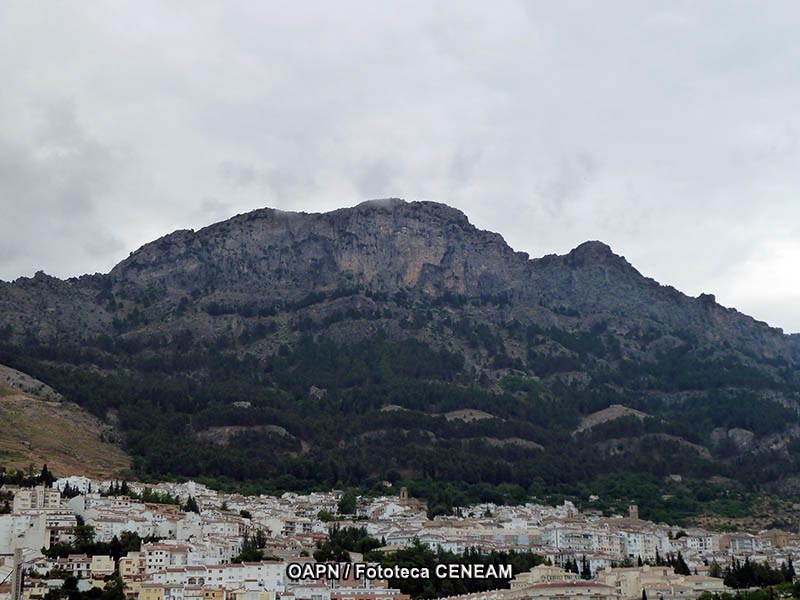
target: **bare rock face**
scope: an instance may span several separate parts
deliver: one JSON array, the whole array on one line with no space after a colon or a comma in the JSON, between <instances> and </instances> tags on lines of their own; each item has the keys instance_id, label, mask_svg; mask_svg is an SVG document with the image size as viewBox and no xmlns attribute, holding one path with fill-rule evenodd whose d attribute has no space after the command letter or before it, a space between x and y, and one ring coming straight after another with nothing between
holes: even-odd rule
<instances>
[{"instance_id":1,"label":"bare rock face","mask_svg":"<svg viewBox=\"0 0 800 600\"><path fill-rule=\"evenodd\" d=\"M44 383L24 373L6 366L0 364L0 384L16 389L44 400L60 402L63 398L60 394Z\"/></svg>"},{"instance_id":2,"label":"bare rock face","mask_svg":"<svg viewBox=\"0 0 800 600\"><path fill-rule=\"evenodd\" d=\"M341 285L360 286L391 292L404 288L420 288L433 296L446 291L470 295L506 289L508 278L524 273L525 263L513 260L516 256L499 235L477 230L461 212L444 205L391 200L364 203L352 208L321 214L290 213L269 209L258 210L195 232L179 231L144 246L112 270L110 276L119 290L160 285L188 289L214 287L240 293L255 293L268 290L273 297L293 298L317 290L333 289Z\"/></svg>"},{"instance_id":3,"label":"bare rock face","mask_svg":"<svg viewBox=\"0 0 800 600\"><path fill-rule=\"evenodd\" d=\"M747 450L753 447L756 436L752 431L740 428L732 428L728 430L721 428L716 428L711 433L711 439L713 443L718 445L724 441L730 441L738 450Z\"/></svg>"},{"instance_id":4,"label":"bare rock face","mask_svg":"<svg viewBox=\"0 0 800 600\"><path fill-rule=\"evenodd\" d=\"M12 283L0 282L0 341L4 337L29 335L38 340L52 339L61 336L76 340L98 335L109 330L112 318L98 298L109 284L103 276L84 276L79 279L61 280L47 275L40 271L31 278L20 278Z\"/></svg>"},{"instance_id":5,"label":"bare rock face","mask_svg":"<svg viewBox=\"0 0 800 600\"><path fill-rule=\"evenodd\" d=\"M728 431L728 436L739 449L746 449L752 446L755 434L751 431L739 428L733 428Z\"/></svg>"}]
</instances>

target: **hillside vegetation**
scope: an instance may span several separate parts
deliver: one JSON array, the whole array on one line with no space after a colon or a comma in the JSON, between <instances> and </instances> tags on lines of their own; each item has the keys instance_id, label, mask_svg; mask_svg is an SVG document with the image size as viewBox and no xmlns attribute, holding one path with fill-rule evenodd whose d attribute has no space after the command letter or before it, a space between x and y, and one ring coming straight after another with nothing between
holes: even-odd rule
<instances>
[{"instance_id":1,"label":"hillside vegetation","mask_svg":"<svg viewBox=\"0 0 800 600\"><path fill-rule=\"evenodd\" d=\"M131 465L130 459L119 446L107 441L109 430L99 420L73 403L41 399L5 385L0 385L0 462L7 470L16 469L27 471L31 465L37 471L46 463L49 469L59 475L82 475L99 478L123 474Z\"/></svg>"},{"instance_id":2,"label":"hillside vegetation","mask_svg":"<svg viewBox=\"0 0 800 600\"><path fill-rule=\"evenodd\" d=\"M404 481L443 509L467 499L510 501L545 494L585 494L600 488L624 501L648 494L645 483L679 476L688 481L725 481L726 493L773 492L791 496L800 488L799 339L719 304L709 295L692 298L647 278L601 242L586 242L566 255L533 259L508 247L499 235L474 228L462 213L445 205L391 200L320 214L289 213L264 209L195 231L179 231L144 246L109 272L62 281L42 274L0 285L0 360L44 381L100 419L113 414L138 476L183 476L264 490L349 486L382 488L383 481ZM636 477L641 485L608 492L608 477ZM684 490L693 503L703 487Z\"/></svg>"}]
</instances>

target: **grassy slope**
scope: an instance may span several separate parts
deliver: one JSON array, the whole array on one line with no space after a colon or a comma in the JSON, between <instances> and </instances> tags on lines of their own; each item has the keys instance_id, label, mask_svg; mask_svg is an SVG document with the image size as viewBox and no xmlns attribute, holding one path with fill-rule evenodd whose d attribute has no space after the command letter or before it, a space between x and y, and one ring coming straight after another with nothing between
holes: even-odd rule
<instances>
[{"instance_id":1,"label":"grassy slope","mask_svg":"<svg viewBox=\"0 0 800 600\"><path fill-rule=\"evenodd\" d=\"M25 469L32 464L37 471L44 464L57 475L84 475L92 477L105 477L117 474L130 467L131 460L118 446L101 440L102 425L98 420L73 403L44 401L9 387L0 385L0 466Z\"/></svg>"}]
</instances>

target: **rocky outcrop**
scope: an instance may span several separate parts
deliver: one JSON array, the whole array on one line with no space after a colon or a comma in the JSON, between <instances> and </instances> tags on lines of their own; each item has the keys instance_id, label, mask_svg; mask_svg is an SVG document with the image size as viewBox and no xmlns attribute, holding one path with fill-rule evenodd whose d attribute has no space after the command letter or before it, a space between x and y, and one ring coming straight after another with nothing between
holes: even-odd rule
<instances>
[{"instance_id":1,"label":"rocky outcrop","mask_svg":"<svg viewBox=\"0 0 800 600\"><path fill-rule=\"evenodd\" d=\"M44 383L24 373L6 366L0 364L0 384L26 393L47 401L59 401L64 400L60 394Z\"/></svg>"}]
</instances>

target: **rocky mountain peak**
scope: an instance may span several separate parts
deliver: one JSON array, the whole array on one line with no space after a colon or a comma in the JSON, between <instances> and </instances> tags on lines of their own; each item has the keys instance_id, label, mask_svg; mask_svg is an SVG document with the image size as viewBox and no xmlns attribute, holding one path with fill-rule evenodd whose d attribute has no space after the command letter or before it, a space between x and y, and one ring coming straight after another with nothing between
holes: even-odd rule
<instances>
[{"instance_id":1,"label":"rocky mountain peak","mask_svg":"<svg viewBox=\"0 0 800 600\"><path fill-rule=\"evenodd\" d=\"M430 201L414 201L410 202L400 198L370 199L351 208L344 208L326 214L335 216L346 215L368 216L375 213L383 213L397 219L412 219L423 224L436 224L444 222L450 222L464 226L472 227L466 214L460 210L446 204Z\"/></svg>"},{"instance_id":2,"label":"rocky mountain peak","mask_svg":"<svg viewBox=\"0 0 800 600\"><path fill-rule=\"evenodd\" d=\"M360 208L363 209L385 209L389 210L397 208L397 207L406 205L409 203L400 198L393 198L373 199L367 200L360 203L355 206L356 209Z\"/></svg>"},{"instance_id":3,"label":"rocky mountain peak","mask_svg":"<svg viewBox=\"0 0 800 600\"><path fill-rule=\"evenodd\" d=\"M614 253L610 246L603 242L594 240L583 242L567 254L565 258L567 263L573 267L589 266L595 264L600 264L608 266L613 265L619 266L628 269L633 269L629 262L623 257Z\"/></svg>"},{"instance_id":4,"label":"rocky mountain peak","mask_svg":"<svg viewBox=\"0 0 800 600\"><path fill-rule=\"evenodd\" d=\"M569 253L574 256L599 257L606 257L614 255L613 251L609 245L603 242L595 240L590 240L580 244Z\"/></svg>"}]
</instances>

